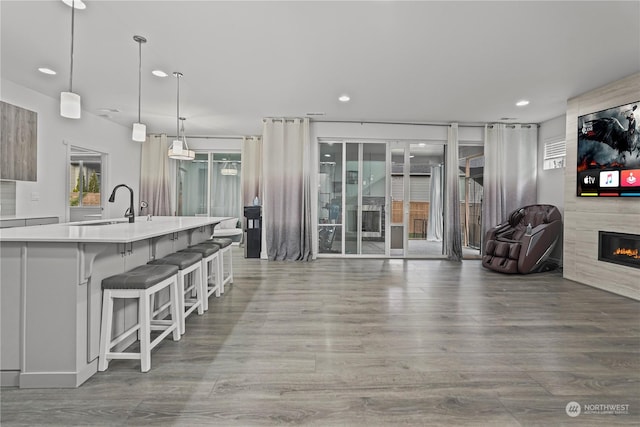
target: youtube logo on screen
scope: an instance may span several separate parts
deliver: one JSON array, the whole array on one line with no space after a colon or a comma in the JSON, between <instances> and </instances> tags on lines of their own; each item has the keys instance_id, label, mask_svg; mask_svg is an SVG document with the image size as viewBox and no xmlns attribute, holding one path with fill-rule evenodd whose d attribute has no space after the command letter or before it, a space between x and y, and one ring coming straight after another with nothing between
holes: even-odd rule
<instances>
[{"instance_id":1,"label":"youtube logo on screen","mask_svg":"<svg viewBox=\"0 0 640 427\"><path fill-rule=\"evenodd\" d=\"M634 169L632 170L622 170L620 178L620 185L623 187L640 187L640 169Z\"/></svg>"}]
</instances>

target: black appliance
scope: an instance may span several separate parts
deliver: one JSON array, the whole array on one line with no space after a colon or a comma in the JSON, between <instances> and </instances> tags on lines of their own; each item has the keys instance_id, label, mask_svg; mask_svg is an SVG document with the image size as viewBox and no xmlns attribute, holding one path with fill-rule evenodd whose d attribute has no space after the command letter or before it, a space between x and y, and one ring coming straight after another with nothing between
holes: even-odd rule
<instances>
[{"instance_id":1,"label":"black appliance","mask_svg":"<svg viewBox=\"0 0 640 427\"><path fill-rule=\"evenodd\" d=\"M244 242L245 250L245 258L260 258L262 230L262 225L261 206L244 206L244 215L246 219L246 225L245 230L246 234Z\"/></svg>"}]
</instances>

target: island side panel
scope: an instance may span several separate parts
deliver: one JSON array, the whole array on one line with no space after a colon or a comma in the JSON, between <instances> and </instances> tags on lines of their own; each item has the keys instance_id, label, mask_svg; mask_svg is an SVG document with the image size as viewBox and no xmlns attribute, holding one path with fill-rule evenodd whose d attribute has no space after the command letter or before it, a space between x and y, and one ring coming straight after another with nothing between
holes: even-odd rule
<instances>
[{"instance_id":1,"label":"island side panel","mask_svg":"<svg viewBox=\"0 0 640 427\"><path fill-rule=\"evenodd\" d=\"M27 266L24 293L23 320L24 324L22 373L20 379L20 387L76 387L79 364L76 355L76 349L80 346L86 347L86 343L78 342L87 338L77 334L79 325L86 324L86 287L81 290L79 281L80 271L80 257L77 243L53 243L29 242L26 246L26 258Z\"/></svg>"},{"instance_id":2,"label":"island side panel","mask_svg":"<svg viewBox=\"0 0 640 427\"><path fill-rule=\"evenodd\" d=\"M17 242L2 242L1 247L2 254L0 266L0 334L1 339L0 352L0 367L1 371L0 382L1 386L19 386L19 374L21 367L21 332L22 328L21 315L21 283L23 279L21 257L22 248L27 245Z\"/></svg>"}]
</instances>

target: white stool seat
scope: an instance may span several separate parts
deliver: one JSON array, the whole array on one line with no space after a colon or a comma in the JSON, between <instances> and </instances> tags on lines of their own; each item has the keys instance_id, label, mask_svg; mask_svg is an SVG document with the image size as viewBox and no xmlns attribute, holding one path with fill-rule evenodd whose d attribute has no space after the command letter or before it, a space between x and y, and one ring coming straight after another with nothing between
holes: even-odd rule
<instances>
[{"instance_id":1,"label":"white stool seat","mask_svg":"<svg viewBox=\"0 0 640 427\"><path fill-rule=\"evenodd\" d=\"M141 372L149 372L151 365L150 351L159 344L164 338L173 332L173 340L177 341L181 338L179 322L177 267L168 265L142 265L127 272L109 277L102 281L103 301L98 369L104 372L108 367L109 361L113 359L139 359L141 363ZM115 298L132 298L138 300L138 319L137 323L116 337L112 339L113 317L113 302ZM162 319L155 319L151 305L151 301L157 293L167 288L171 289L169 301L159 312L169 308L170 320ZM122 342L138 331L140 348L139 352L120 352L112 351L113 347ZM151 342L151 333L152 329L162 332Z\"/></svg>"}]
</instances>

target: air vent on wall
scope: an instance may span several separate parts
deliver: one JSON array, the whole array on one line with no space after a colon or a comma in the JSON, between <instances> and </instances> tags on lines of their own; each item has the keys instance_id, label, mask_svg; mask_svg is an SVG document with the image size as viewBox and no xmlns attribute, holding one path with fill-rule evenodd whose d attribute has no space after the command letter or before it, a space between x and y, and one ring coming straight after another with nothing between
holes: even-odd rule
<instances>
[{"instance_id":1,"label":"air vent on wall","mask_svg":"<svg viewBox=\"0 0 640 427\"><path fill-rule=\"evenodd\" d=\"M543 169L546 170L553 169L564 168L565 164L566 154L566 140L557 141L559 140L553 140L545 142L544 147L544 158Z\"/></svg>"},{"instance_id":2,"label":"air vent on wall","mask_svg":"<svg viewBox=\"0 0 640 427\"><path fill-rule=\"evenodd\" d=\"M99 108L97 111L97 115L101 117L111 118L114 114L121 112L117 109L111 108Z\"/></svg>"}]
</instances>

